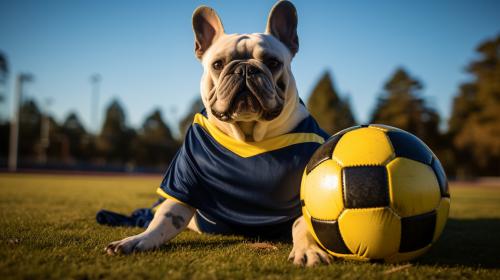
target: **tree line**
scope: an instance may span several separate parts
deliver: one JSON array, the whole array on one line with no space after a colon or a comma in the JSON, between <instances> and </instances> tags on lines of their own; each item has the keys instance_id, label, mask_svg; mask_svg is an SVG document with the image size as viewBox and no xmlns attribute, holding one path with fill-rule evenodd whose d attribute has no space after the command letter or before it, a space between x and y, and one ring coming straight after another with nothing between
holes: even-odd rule
<instances>
[{"instance_id":1,"label":"tree line","mask_svg":"<svg viewBox=\"0 0 500 280\"><path fill-rule=\"evenodd\" d=\"M55 119L49 116L49 141L48 149L44 149L40 136L40 132L44 116L34 99L30 99L22 103L19 121L19 144L18 151L20 159L20 167L61 167L73 169L100 169L121 171L126 170L146 170L157 171L162 169L168 164L180 145L179 140L174 138L170 129L164 121L160 110L155 110L146 118L141 127L137 129L127 126L126 117L123 107L118 100L113 100L107 107L104 121L99 133L95 135L86 130L76 113L70 112L62 123L58 123ZM0 124L1 134L1 143L0 158L4 159L1 164L4 165L8 152L9 130L9 123ZM42 162L42 158L47 158L46 162Z\"/></svg>"},{"instance_id":2,"label":"tree line","mask_svg":"<svg viewBox=\"0 0 500 280\"><path fill-rule=\"evenodd\" d=\"M451 115L444 130L440 128L441 118L437 110L430 105L423 95L424 89L423 82L414 77L409 70L401 67L396 69L385 83L367 123L381 123L401 128L418 136L433 150L442 161L449 176L460 178L470 178L476 176L500 176L500 35L492 39L483 42L476 48L477 56L466 68L471 77L469 81L460 85L451 105ZM152 170L163 170L175 154L182 141L174 136L163 118L160 110L154 110L137 130L127 126L125 111L118 100L113 100L107 107L103 124L99 132L95 135L86 130L76 113L70 113L61 124L49 116L49 146L45 148L40 141L40 129L43 115L34 99L22 102L20 114L20 134L19 153L22 164L39 163L42 158L47 160L44 164L55 163L76 168L88 165L95 167L113 167L135 170L140 167ZM332 134L357 123L348 98L339 94L329 72L325 72L320 78L306 101L306 106L325 131ZM0 164L4 166L8 152L9 124L3 122L0 126ZM194 115L203 108L202 100L198 99L191 104L190 111L179 123L179 130L183 136L191 123Z\"/></svg>"},{"instance_id":3,"label":"tree line","mask_svg":"<svg viewBox=\"0 0 500 280\"><path fill-rule=\"evenodd\" d=\"M481 43L476 49L477 58L468 64L465 70L472 77L469 81L460 85L451 105L451 115L448 121L446 130L440 130L441 117L437 111L429 105L423 96L424 87L422 82L411 75L407 69L398 67L385 83L382 91L377 98L376 105L370 116L368 123L379 123L394 126L413 133L423 140L437 155L444 165L448 175L459 178L470 178L476 176L500 176L500 34L499 36ZM307 105L311 113L328 133L334 133L342 129L356 124L348 99L339 95L333 84L330 74L326 72L320 79L307 101Z\"/></svg>"}]
</instances>

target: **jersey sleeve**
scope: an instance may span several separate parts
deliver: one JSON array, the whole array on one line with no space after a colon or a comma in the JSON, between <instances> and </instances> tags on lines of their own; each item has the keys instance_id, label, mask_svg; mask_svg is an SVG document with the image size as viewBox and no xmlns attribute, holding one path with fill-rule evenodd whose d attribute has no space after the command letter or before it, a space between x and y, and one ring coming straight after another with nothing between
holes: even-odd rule
<instances>
[{"instance_id":1,"label":"jersey sleeve","mask_svg":"<svg viewBox=\"0 0 500 280\"><path fill-rule=\"evenodd\" d=\"M172 199L189 206L194 206L193 201L193 194L196 190L198 186L196 171L196 167L193 161L193 156L190 148L193 144L188 142L193 141L191 127L186 136L184 143L174 157L163 178L160 186L157 191L159 195L167 199Z\"/></svg>"}]
</instances>

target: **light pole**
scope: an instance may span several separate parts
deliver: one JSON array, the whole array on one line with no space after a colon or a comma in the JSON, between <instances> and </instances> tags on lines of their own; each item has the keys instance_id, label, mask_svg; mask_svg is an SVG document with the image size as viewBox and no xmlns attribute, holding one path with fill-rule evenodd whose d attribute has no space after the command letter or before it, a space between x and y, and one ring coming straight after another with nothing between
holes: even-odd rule
<instances>
[{"instance_id":1,"label":"light pole","mask_svg":"<svg viewBox=\"0 0 500 280\"><path fill-rule=\"evenodd\" d=\"M91 126L96 133L98 132L98 111L99 93L99 89L101 80L101 76L98 74L94 74L90 77L90 81L92 85L92 89L91 108Z\"/></svg>"},{"instance_id":2,"label":"light pole","mask_svg":"<svg viewBox=\"0 0 500 280\"><path fill-rule=\"evenodd\" d=\"M18 151L19 127L20 114L23 88L24 82L30 82L34 80L33 76L30 74L22 73L17 75L16 80L15 91L15 95L13 101L14 108L13 112L13 116L11 120L10 133L9 151L9 155L8 166L10 171L17 171Z\"/></svg>"}]
</instances>

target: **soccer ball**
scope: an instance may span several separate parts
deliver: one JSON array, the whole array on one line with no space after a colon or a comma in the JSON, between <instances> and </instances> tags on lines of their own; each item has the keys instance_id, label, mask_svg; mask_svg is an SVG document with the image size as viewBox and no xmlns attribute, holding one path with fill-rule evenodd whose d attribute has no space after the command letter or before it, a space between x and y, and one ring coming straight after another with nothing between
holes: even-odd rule
<instances>
[{"instance_id":1,"label":"soccer ball","mask_svg":"<svg viewBox=\"0 0 500 280\"><path fill-rule=\"evenodd\" d=\"M415 136L405 131L385 125L373 124L348 128L330 137L313 155L305 169L301 185L301 195L302 212L310 231L320 246L334 256L350 259L394 262L407 261L425 253L442 233L447 219L450 205L450 198L446 175L438 159L426 145Z\"/></svg>"}]
</instances>

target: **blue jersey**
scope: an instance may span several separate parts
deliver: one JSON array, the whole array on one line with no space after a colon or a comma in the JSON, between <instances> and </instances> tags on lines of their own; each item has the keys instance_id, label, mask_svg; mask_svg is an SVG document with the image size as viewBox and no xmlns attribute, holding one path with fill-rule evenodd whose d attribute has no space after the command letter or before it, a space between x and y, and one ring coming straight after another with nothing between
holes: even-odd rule
<instances>
[{"instance_id":1,"label":"blue jersey","mask_svg":"<svg viewBox=\"0 0 500 280\"><path fill-rule=\"evenodd\" d=\"M176 200L197 209L198 213L226 224L248 227L271 226L289 222L301 214L299 194L302 174L306 165L313 153L329 136L319 128L315 120L310 116L304 119L292 132L258 142L241 142L226 135L208 120L204 112L195 115L194 121L187 132L184 143L175 156L165 175L157 192L163 197Z\"/></svg>"}]
</instances>

